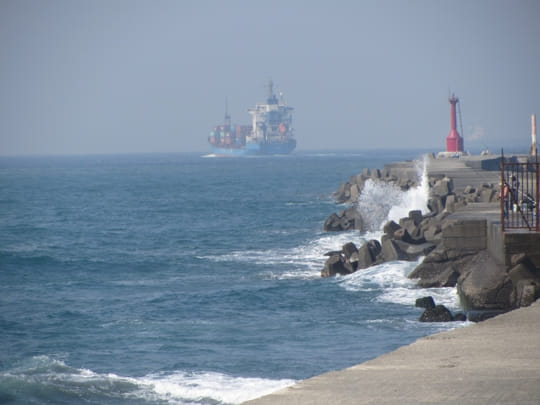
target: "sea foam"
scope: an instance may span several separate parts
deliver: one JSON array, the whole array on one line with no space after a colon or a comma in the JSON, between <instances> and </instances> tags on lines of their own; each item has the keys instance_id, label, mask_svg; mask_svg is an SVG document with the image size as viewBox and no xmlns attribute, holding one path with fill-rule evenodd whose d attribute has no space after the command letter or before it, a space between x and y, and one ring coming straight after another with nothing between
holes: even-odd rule
<instances>
[{"instance_id":1,"label":"sea foam","mask_svg":"<svg viewBox=\"0 0 540 405\"><path fill-rule=\"evenodd\" d=\"M71 367L63 361L54 359L48 356L36 356L8 371L0 374L0 385L8 396L22 390L35 393L40 398L27 398L30 403L37 399L75 397L94 403L113 401L130 402L166 403L180 405L208 403L219 404L235 404L259 397L294 384L295 380L288 379L274 380L262 378L237 377L215 372L205 372L191 373L179 371L167 374L151 374L141 377L128 377L110 373L98 373L88 369Z\"/></svg>"}]
</instances>

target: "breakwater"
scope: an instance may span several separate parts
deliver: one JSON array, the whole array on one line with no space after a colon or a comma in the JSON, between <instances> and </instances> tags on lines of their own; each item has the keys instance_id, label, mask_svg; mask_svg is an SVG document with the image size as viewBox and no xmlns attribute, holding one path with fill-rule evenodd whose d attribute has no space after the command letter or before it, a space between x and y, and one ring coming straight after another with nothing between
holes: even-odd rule
<instances>
[{"instance_id":1,"label":"breakwater","mask_svg":"<svg viewBox=\"0 0 540 405\"><path fill-rule=\"evenodd\" d=\"M492 313L515 310L471 326L431 336L372 360L345 370L323 374L265 397L250 401L250 405L281 404L321 404L332 403L351 404L374 403L396 404L407 403L473 404L482 403L537 403L540 396L540 367L535 359L540 353L540 347L537 343L540 336L540 305L536 302L538 265L536 254L540 245L536 233L502 233L500 205L498 198L500 171L486 169L496 167L496 159L429 159L427 166L430 188L429 214L415 212L385 227L385 234L379 243L369 242L357 252L348 244L329 258L339 255L344 260L343 271L362 271L360 257L371 257L372 261L385 260L382 245L395 246L407 249L402 240L408 245L431 243L435 245L422 262L411 274L421 286L455 283L460 291L464 308L496 310ZM390 182L405 188L418 186L411 180L405 180L391 173L411 173L417 170L412 162L388 166L376 173L365 170L340 187L335 196L353 204L354 195L361 195L361 186L370 178ZM365 221L353 217L357 212L349 208L325 221L325 227L340 222L361 229Z\"/></svg>"},{"instance_id":2,"label":"breakwater","mask_svg":"<svg viewBox=\"0 0 540 405\"><path fill-rule=\"evenodd\" d=\"M398 220L389 220L383 226L384 234L380 241L374 239L358 249L350 244L345 245L341 251L331 252L321 275L327 277L337 274L348 274L386 261L403 260L416 260L425 255L424 261L408 276L418 281L418 287L452 287L457 286L463 308L471 313L470 319L478 320L480 310L480 319L523 306L528 306L540 296L540 282L538 250L540 243L537 233L522 233L502 232L501 222L500 183L499 159L495 157L436 158L428 154L422 162L403 162L386 165L382 171L365 169L360 174L353 176L335 192L336 201L350 204L350 207L338 214L331 215L325 222L325 230L334 231L353 229L367 231L371 225L361 204L363 192L374 182L383 182L401 190L428 187L429 198L425 209L412 211ZM368 217L381 208L383 203L367 212Z\"/></svg>"}]
</instances>

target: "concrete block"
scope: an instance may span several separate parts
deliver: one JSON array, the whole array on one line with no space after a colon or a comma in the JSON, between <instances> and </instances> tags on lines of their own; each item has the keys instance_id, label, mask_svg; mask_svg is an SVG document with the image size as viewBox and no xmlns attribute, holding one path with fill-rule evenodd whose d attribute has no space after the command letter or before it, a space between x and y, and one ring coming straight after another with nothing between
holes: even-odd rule
<instances>
[{"instance_id":1,"label":"concrete block","mask_svg":"<svg viewBox=\"0 0 540 405\"><path fill-rule=\"evenodd\" d=\"M477 236L471 237L458 237L448 238L443 235L443 243L445 247L449 249L464 250L480 250L486 248L486 238Z\"/></svg>"},{"instance_id":2,"label":"concrete block","mask_svg":"<svg viewBox=\"0 0 540 405\"><path fill-rule=\"evenodd\" d=\"M507 232L503 234L503 240L505 256L505 263L510 264L512 255L522 253L527 254L537 268L540 268L540 233L526 232L528 233L509 233Z\"/></svg>"},{"instance_id":3,"label":"concrete block","mask_svg":"<svg viewBox=\"0 0 540 405\"><path fill-rule=\"evenodd\" d=\"M481 237L485 238L487 231L487 221L484 219L466 219L462 220L455 220L446 224L442 230L443 234L443 238L450 238Z\"/></svg>"}]
</instances>

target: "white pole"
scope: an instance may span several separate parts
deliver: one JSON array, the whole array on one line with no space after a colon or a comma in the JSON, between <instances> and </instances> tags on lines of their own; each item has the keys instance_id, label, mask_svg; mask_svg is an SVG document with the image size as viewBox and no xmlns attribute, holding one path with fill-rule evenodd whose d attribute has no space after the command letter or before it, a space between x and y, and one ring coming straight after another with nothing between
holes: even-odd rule
<instances>
[{"instance_id":1,"label":"white pole","mask_svg":"<svg viewBox=\"0 0 540 405\"><path fill-rule=\"evenodd\" d=\"M536 127L536 118L535 114L532 114L531 119L532 134L531 132L532 139L531 150L531 155L536 156L537 154Z\"/></svg>"}]
</instances>

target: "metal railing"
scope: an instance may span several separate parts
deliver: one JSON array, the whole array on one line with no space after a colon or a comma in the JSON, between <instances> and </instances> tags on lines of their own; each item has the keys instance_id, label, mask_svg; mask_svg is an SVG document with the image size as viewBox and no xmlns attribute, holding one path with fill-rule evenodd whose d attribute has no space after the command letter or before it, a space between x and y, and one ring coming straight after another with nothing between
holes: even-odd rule
<instances>
[{"instance_id":1,"label":"metal railing","mask_svg":"<svg viewBox=\"0 0 540 405\"><path fill-rule=\"evenodd\" d=\"M501 177L500 188L501 220L503 231L515 229L516 230L526 230L532 232L540 232L540 227L539 208L538 204L539 198L539 180L540 166L539 161L522 163L513 161L505 161L503 152L501 155Z\"/></svg>"}]
</instances>

